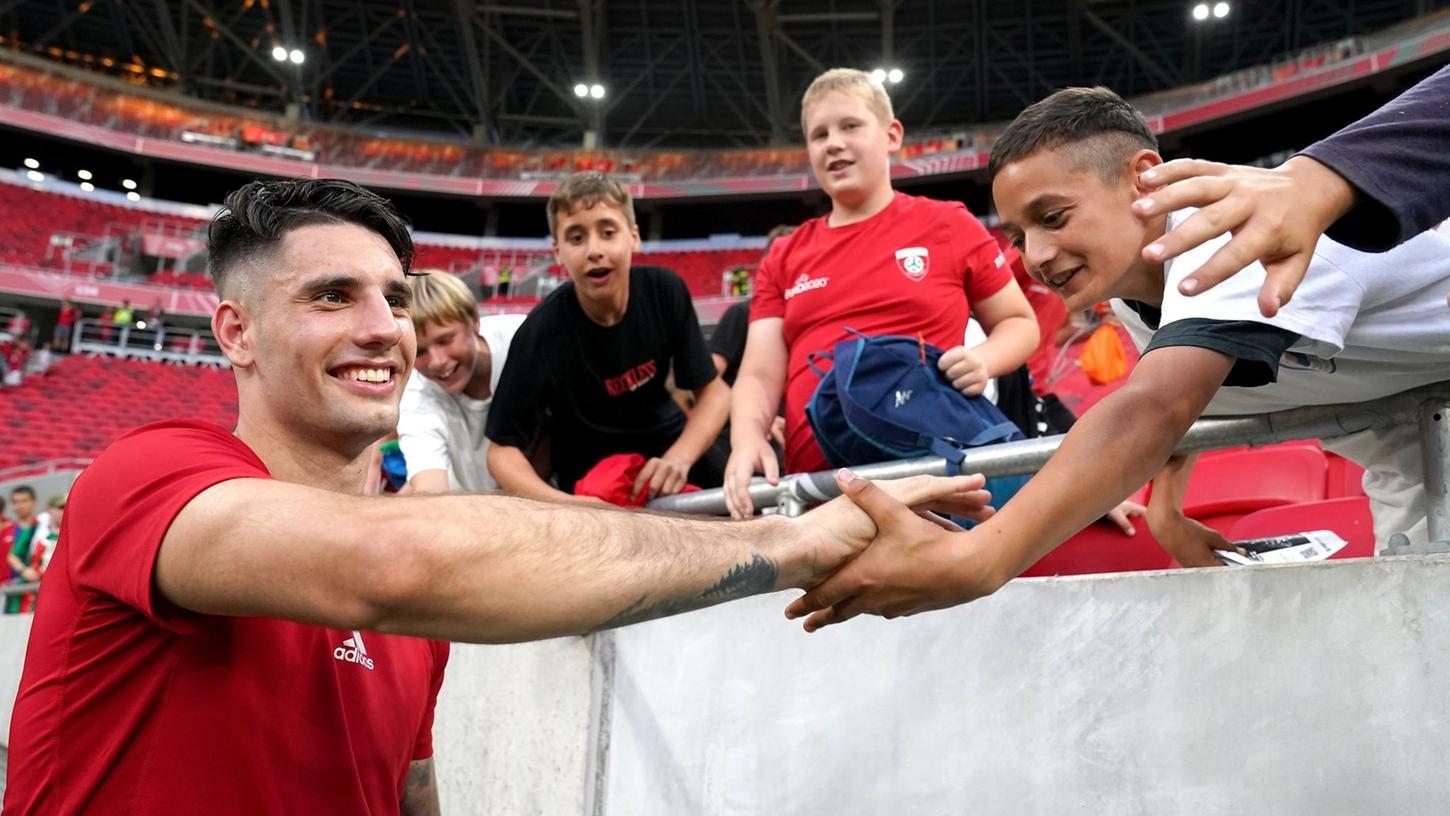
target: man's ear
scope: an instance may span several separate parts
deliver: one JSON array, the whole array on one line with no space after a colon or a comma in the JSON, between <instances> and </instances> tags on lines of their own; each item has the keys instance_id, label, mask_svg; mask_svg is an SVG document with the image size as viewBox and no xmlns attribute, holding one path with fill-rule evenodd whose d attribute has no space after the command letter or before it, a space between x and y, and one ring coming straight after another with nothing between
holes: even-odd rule
<instances>
[{"instance_id":1,"label":"man's ear","mask_svg":"<svg viewBox=\"0 0 1450 816\"><path fill-rule=\"evenodd\" d=\"M630 225L630 229L632 240L632 253L637 253L640 251L641 243L641 238L637 223L633 223Z\"/></svg>"},{"instance_id":2,"label":"man's ear","mask_svg":"<svg viewBox=\"0 0 1450 816\"><path fill-rule=\"evenodd\" d=\"M1164 160L1156 151L1145 149L1137 151L1130 159L1127 170L1131 177L1130 181L1133 187L1136 198L1140 198L1154 191L1156 187L1143 185L1140 181L1141 174L1147 170L1162 164Z\"/></svg>"},{"instance_id":3,"label":"man's ear","mask_svg":"<svg viewBox=\"0 0 1450 816\"><path fill-rule=\"evenodd\" d=\"M253 345L252 319L246 307L236 300L224 300L216 308L212 317L211 325L214 336L224 354L234 368L250 368L256 360Z\"/></svg>"}]
</instances>

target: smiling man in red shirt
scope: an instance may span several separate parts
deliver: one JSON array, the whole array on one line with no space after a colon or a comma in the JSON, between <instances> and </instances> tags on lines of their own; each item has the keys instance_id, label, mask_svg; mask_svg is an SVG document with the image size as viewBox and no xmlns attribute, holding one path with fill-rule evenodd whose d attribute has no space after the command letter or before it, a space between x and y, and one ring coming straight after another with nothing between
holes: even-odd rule
<instances>
[{"instance_id":1,"label":"smiling man in red shirt","mask_svg":"<svg viewBox=\"0 0 1450 816\"><path fill-rule=\"evenodd\" d=\"M230 195L210 230L209 261L222 301L212 317L213 331L237 378L240 419L234 433L209 423L177 419L140 428L115 442L77 479L32 629L10 734L4 813L251 814L432 813L437 811L430 726L450 641L501 642L553 637L639 621L792 586L810 587L869 543L876 529L849 501L832 502L800 521L779 518L736 524L568 506L499 495L366 497L374 444L396 426L401 390L414 364L416 344L405 277L413 251L406 224L386 200L343 180L255 181ZM980 478L903 480L896 495L911 504L950 498L943 510L981 510Z\"/></svg>"}]
</instances>

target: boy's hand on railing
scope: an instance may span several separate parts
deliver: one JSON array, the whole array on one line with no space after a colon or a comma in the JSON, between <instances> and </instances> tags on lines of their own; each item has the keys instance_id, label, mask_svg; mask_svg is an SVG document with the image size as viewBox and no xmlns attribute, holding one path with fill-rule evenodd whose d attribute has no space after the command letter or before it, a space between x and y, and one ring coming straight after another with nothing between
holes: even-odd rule
<instances>
[{"instance_id":1,"label":"boy's hand on railing","mask_svg":"<svg viewBox=\"0 0 1450 816\"><path fill-rule=\"evenodd\" d=\"M739 445L733 448L726 467L723 482L723 493L727 509L733 518L742 519L751 517L755 511L749 490L751 479L757 473L762 473L772 486L779 484L779 467L774 450L764 436L745 440Z\"/></svg>"},{"instance_id":2,"label":"boy's hand on railing","mask_svg":"<svg viewBox=\"0 0 1450 816\"><path fill-rule=\"evenodd\" d=\"M844 496L831 504L846 501L868 517L877 530L868 548L787 608L787 618L806 617L804 628L809 632L866 613L891 618L957 605L992 593L1008 579L993 552L955 524L923 512L926 508L904 504L890 482L875 483L841 470L836 476ZM974 516L979 521L991 516L989 509Z\"/></svg>"}]
</instances>

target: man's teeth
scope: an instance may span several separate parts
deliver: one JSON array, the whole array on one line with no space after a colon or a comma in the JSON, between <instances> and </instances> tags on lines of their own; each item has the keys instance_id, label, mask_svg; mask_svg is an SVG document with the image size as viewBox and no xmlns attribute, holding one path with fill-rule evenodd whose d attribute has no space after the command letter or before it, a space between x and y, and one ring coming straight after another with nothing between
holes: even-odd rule
<instances>
[{"instance_id":1,"label":"man's teeth","mask_svg":"<svg viewBox=\"0 0 1450 816\"><path fill-rule=\"evenodd\" d=\"M1063 285L1074 276L1076 270L1073 270L1066 273L1050 278L1049 281L1052 285L1059 287Z\"/></svg>"},{"instance_id":2,"label":"man's teeth","mask_svg":"<svg viewBox=\"0 0 1450 816\"><path fill-rule=\"evenodd\" d=\"M391 373L390 369L383 368L375 369L358 369L354 368L343 373L342 378L357 381L375 383L387 383L391 378Z\"/></svg>"}]
</instances>

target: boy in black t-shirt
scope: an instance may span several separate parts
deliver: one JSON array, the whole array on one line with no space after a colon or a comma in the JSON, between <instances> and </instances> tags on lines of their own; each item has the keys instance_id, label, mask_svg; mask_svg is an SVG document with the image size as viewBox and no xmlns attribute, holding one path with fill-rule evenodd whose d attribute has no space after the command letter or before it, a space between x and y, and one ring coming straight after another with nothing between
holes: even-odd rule
<instances>
[{"instance_id":1,"label":"boy in black t-shirt","mask_svg":"<svg viewBox=\"0 0 1450 816\"><path fill-rule=\"evenodd\" d=\"M628 190L598 172L576 173L564 182L548 201L548 216L556 257L572 279L541 302L517 330L487 424L489 469L504 490L540 498L566 497L578 479L604 457L618 453L639 453L648 459L632 490L652 497L677 493L688 483L708 488L721 485L725 454L713 448L729 412L730 389L717 376L683 280L667 269L630 266L640 239ZM560 489L553 488L535 472L525 453L542 432L549 438L551 467ZM694 392L697 406L688 418L672 399L664 383L672 371L677 387Z\"/></svg>"}]
</instances>

